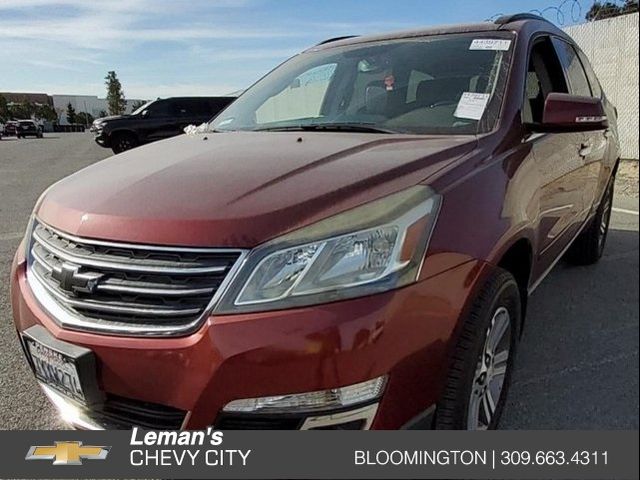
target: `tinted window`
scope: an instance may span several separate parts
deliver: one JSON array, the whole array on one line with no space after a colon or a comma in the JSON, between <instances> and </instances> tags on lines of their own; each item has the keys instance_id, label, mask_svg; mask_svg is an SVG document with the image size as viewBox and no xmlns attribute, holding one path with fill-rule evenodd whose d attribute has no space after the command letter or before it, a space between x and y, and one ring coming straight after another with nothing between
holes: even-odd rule
<instances>
[{"instance_id":1,"label":"tinted window","mask_svg":"<svg viewBox=\"0 0 640 480\"><path fill-rule=\"evenodd\" d=\"M172 100L172 104L171 111L172 115L183 116L205 116L209 115L208 103L206 99L190 99L178 99Z\"/></svg>"},{"instance_id":2,"label":"tinted window","mask_svg":"<svg viewBox=\"0 0 640 480\"><path fill-rule=\"evenodd\" d=\"M165 116L169 114L169 101L155 101L148 106L146 110L149 116Z\"/></svg>"},{"instance_id":3,"label":"tinted window","mask_svg":"<svg viewBox=\"0 0 640 480\"><path fill-rule=\"evenodd\" d=\"M217 98L209 100L210 115L215 115L219 113L223 109L231 103L236 98L232 97L223 97Z\"/></svg>"},{"instance_id":4,"label":"tinted window","mask_svg":"<svg viewBox=\"0 0 640 480\"><path fill-rule=\"evenodd\" d=\"M554 38L554 44L561 62L567 74L570 86L571 93L575 95L588 96L592 95L587 77L580 60L574 48L567 42Z\"/></svg>"},{"instance_id":5,"label":"tinted window","mask_svg":"<svg viewBox=\"0 0 640 480\"><path fill-rule=\"evenodd\" d=\"M602 98L602 90L598 79L587 57L581 50L577 49L578 54L586 72L591 88L593 96L598 98Z\"/></svg>"}]
</instances>

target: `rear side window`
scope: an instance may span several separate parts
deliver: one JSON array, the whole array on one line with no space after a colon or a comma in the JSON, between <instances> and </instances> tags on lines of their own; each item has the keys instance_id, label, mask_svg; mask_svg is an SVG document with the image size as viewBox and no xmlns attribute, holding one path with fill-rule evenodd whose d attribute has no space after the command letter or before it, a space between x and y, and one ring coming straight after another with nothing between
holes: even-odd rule
<instances>
[{"instance_id":1,"label":"rear side window","mask_svg":"<svg viewBox=\"0 0 640 480\"><path fill-rule=\"evenodd\" d=\"M575 95L590 97L592 94L587 76L580 60L573 46L566 42L554 37L553 42L564 69L567 75L570 87L571 93Z\"/></svg>"},{"instance_id":2,"label":"rear side window","mask_svg":"<svg viewBox=\"0 0 640 480\"><path fill-rule=\"evenodd\" d=\"M580 49L576 49L579 57L581 61L587 75L591 88L593 96L597 98L602 98L602 89L598 79L588 59L584 53Z\"/></svg>"}]
</instances>

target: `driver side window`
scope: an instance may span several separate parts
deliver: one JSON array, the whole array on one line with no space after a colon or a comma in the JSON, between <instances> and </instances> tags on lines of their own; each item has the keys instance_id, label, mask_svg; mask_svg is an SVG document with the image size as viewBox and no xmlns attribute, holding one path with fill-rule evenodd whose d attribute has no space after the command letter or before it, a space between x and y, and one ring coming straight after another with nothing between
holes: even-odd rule
<instances>
[{"instance_id":1,"label":"driver side window","mask_svg":"<svg viewBox=\"0 0 640 480\"><path fill-rule=\"evenodd\" d=\"M158 101L153 103L147 108L146 112L146 116L153 117L160 117L165 116L169 114L168 107L168 102L164 101Z\"/></svg>"},{"instance_id":2,"label":"driver side window","mask_svg":"<svg viewBox=\"0 0 640 480\"><path fill-rule=\"evenodd\" d=\"M549 36L536 40L531 50L525 84L523 108L523 123L538 123L542 122L545 101L548 94L552 92L563 93L568 93L567 85L561 65Z\"/></svg>"}]
</instances>

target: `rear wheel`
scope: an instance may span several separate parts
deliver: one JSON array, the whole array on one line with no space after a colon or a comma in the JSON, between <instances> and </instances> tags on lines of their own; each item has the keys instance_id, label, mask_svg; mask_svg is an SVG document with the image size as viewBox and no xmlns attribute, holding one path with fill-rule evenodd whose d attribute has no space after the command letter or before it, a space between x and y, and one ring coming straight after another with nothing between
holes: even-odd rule
<instances>
[{"instance_id":1,"label":"rear wheel","mask_svg":"<svg viewBox=\"0 0 640 480\"><path fill-rule=\"evenodd\" d=\"M573 244L567 252L566 259L571 263L578 265L590 265L599 261L603 254L608 234L613 201L615 177L612 177L601 202L599 208L588 227L575 239Z\"/></svg>"},{"instance_id":2,"label":"rear wheel","mask_svg":"<svg viewBox=\"0 0 640 480\"><path fill-rule=\"evenodd\" d=\"M444 392L437 407L435 425L437 429L487 430L496 428L503 410L512 370L521 321L521 308L520 293L515 279L509 272L499 269L487 280L474 302L468 315L464 321L461 334L455 349Z\"/></svg>"},{"instance_id":3,"label":"rear wheel","mask_svg":"<svg viewBox=\"0 0 640 480\"><path fill-rule=\"evenodd\" d=\"M136 136L130 133L123 132L124 133L115 134L112 140L112 151L117 154L136 147L138 143Z\"/></svg>"}]
</instances>

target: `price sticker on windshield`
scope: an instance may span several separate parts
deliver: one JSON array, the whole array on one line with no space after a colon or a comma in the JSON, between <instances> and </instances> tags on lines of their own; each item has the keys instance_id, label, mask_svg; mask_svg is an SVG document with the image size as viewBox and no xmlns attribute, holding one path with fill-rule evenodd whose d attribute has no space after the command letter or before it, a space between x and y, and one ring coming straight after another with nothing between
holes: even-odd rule
<instances>
[{"instance_id":1,"label":"price sticker on windshield","mask_svg":"<svg viewBox=\"0 0 640 480\"><path fill-rule=\"evenodd\" d=\"M475 120L480 120L484 112L490 97L490 94L484 93L464 92L460 100L454 113L454 117Z\"/></svg>"},{"instance_id":2,"label":"price sticker on windshield","mask_svg":"<svg viewBox=\"0 0 640 480\"><path fill-rule=\"evenodd\" d=\"M482 50L501 51L505 51L509 50L511 43L511 39L495 39L485 38L483 39L474 39L471 43L469 50Z\"/></svg>"}]
</instances>

